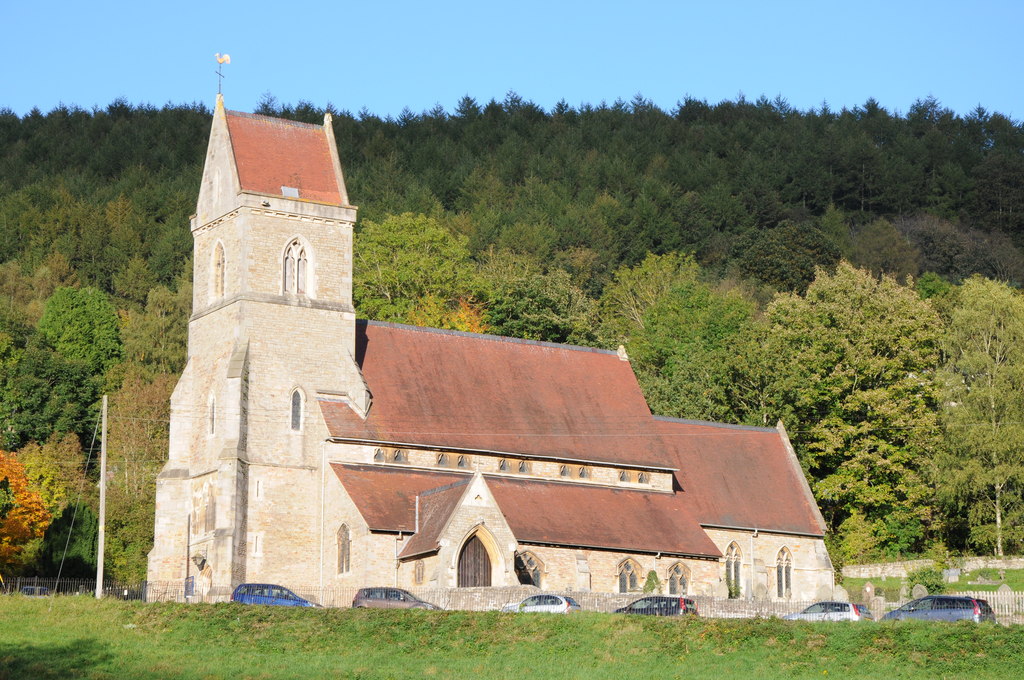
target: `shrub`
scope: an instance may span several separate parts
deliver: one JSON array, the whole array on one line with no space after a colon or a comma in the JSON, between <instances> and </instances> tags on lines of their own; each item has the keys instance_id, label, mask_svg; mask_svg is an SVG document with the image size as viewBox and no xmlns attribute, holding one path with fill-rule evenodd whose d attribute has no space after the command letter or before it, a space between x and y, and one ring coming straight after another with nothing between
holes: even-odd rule
<instances>
[{"instance_id":1,"label":"shrub","mask_svg":"<svg viewBox=\"0 0 1024 680\"><path fill-rule=\"evenodd\" d=\"M907 583L911 588L915 585L922 585L927 589L929 594L935 594L944 592L946 587L941 570L935 567L925 567L907 574Z\"/></svg>"}]
</instances>

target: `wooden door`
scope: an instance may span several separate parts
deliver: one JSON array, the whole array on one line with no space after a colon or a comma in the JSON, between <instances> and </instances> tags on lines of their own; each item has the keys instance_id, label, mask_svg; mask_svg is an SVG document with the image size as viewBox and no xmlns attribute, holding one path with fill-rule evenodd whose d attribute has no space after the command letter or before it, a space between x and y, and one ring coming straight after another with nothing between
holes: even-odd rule
<instances>
[{"instance_id":1,"label":"wooden door","mask_svg":"<svg viewBox=\"0 0 1024 680\"><path fill-rule=\"evenodd\" d=\"M464 546L460 554L458 562L458 587L464 587L491 586L491 565L487 551L478 536L474 535Z\"/></svg>"}]
</instances>

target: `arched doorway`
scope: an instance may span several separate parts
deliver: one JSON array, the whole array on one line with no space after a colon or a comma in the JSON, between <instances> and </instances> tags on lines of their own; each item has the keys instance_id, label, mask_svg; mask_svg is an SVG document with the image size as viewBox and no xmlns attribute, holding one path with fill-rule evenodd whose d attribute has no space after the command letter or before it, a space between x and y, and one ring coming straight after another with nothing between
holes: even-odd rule
<instances>
[{"instance_id":1,"label":"arched doorway","mask_svg":"<svg viewBox=\"0 0 1024 680\"><path fill-rule=\"evenodd\" d=\"M458 587L464 587L491 586L491 562L487 550L478 535L474 534L465 544L460 553L458 561Z\"/></svg>"}]
</instances>

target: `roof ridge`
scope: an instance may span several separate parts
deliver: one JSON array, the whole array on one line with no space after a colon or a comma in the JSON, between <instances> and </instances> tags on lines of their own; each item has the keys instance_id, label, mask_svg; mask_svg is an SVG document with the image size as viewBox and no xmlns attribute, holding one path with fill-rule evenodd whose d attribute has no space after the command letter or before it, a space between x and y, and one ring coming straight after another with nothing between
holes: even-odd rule
<instances>
[{"instance_id":1,"label":"roof ridge","mask_svg":"<svg viewBox=\"0 0 1024 680\"><path fill-rule=\"evenodd\" d=\"M777 432L776 428L744 425L689 419L678 418L658 415L652 415L652 418L657 421L682 424L697 425L728 429L734 429L748 431L773 432Z\"/></svg>"},{"instance_id":2,"label":"roof ridge","mask_svg":"<svg viewBox=\"0 0 1024 680\"><path fill-rule=\"evenodd\" d=\"M308 123L281 118L252 113L238 111L234 111L225 109L225 114L243 118L247 118L270 123L299 127L306 129L319 130L323 130L323 125Z\"/></svg>"},{"instance_id":3,"label":"roof ridge","mask_svg":"<svg viewBox=\"0 0 1024 680\"><path fill-rule=\"evenodd\" d=\"M439 493L456 488L463 485L467 485L472 479L472 475L467 475L466 478L448 484L423 491L418 494L421 498Z\"/></svg>"},{"instance_id":4,"label":"roof ridge","mask_svg":"<svg viewBox=\"0 0 1024 680\"><path fill-rule=\"evenodd\" d=\"M546 341L531 340L491 334L443 329L364 319L357 320L357 324L362 324L382 327L460 337L476 338L484 340L502 342L514 344L520 344L603 354L617 355L616 351L607 349Z\"/></svg>"}]
</instances>

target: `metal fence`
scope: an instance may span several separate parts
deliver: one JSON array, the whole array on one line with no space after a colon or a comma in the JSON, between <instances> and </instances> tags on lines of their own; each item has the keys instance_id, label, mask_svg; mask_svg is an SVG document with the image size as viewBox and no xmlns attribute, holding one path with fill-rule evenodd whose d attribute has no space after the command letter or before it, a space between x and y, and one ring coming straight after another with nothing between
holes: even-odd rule
<instances>
[{"instance_id":1,"label":"metal fence","mask_svg":"<svg viewBox=\"0 0 1024 680\"><path fill-rule=\"evenodd\" d=\"M530 585L498 588L409 588L417 597L448 610L485 611L499 610L505 605L517 603L534 594L544 592L572 596L585 611L612 612L645 595L641 593L608 593L569 591L542 591ZM697 602L699 614L709 618L744 618L781 616L801 611L813 601L757 599L732 599L703 596L687 596ZM103 588L104 596L127 600L192 602L221 602L227 600L230 593L211 595L189 590L183 582L144 582L131 584L107 580ZM20 593L26 588L33 589L24 594L95 595L95 579L61 579L41 577L8 577L1 588L6 593ZM986 600L992 608L999 622L1005 624L1024 624L1024 592L965 592L955 593ZM358 587L300 587L290 587L298 596L326 607L342 608L351 606ZM907 602L876 602L869 603L876 619ZM47 588L44 594L35 589Z\"/></svg>"}]
</instances>

